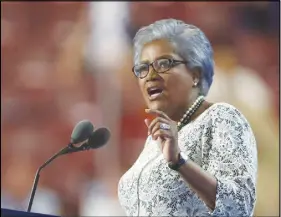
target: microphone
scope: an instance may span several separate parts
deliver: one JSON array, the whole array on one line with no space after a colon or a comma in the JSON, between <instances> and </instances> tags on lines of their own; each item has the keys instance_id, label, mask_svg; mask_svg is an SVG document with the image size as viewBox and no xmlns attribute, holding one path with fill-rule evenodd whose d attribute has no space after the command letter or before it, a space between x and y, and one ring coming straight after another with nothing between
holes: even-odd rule
<instances>
[{"instance_id":1,"label":"microphone","mask_svg":"<svg viewBox=\"0 0 281 217\"><path fill-rule=\"evenodd\" d=\"M68 147L64 149L67 149L63 151L62 155L72 153L86 150L95 149L99 148L105 145L108 141L111 135L110 131L107 128L103 127L102 127L93 132L92 133L87 142L83 143L81 146L77 147L70 148Z\"/></svg>"},{"instance_id":2,"label":"microphone","mask_svg":"<svg viewBox=\"0 0 281 217\"><path fill-rule=\"evenodd\" d=\"M73 130L71 136L70 143L72 144L76 144L84 141L90 137L93 132L94 128L92 123L90 121L86 120L82 120L77 124L76 125Z\"/></svg>"},{"instance_id":3,"label":"microphone","mask_svg":"<svg viewBox=\"0 0 281 217\"><path fill-rule=\"evenodd\" d=\"M107 143L110 138L111 134L108 128L103 127L101 128L100 128L95 131L94 132L92 136L90 137L88 142L91 148L95 149L99 148L103 146Z\"/></svg>"},{"instance_id":4,"label":"microphone","mask_svg":"<svg viewBox=\"0 0 281 217\"><path fill-rule=\"evenodd\" d=\"M88 139L94 135L93 130L94 130L94 126L93 125L90 121L86 120L83 120L76 124L76 125L73 130L71 135L70 142L67 147L66 147L62 149L50 158L44 163L39 167L36 173L30 197L27 211L30 212L31 210L32 205L39 179L41 170L49 164L55 159L61 155L68 153L71 153L70 150L77 149L72 145L79 143L80 143ZM74 152L76 151L71 151Z\"/></svg>"}]
</instances>

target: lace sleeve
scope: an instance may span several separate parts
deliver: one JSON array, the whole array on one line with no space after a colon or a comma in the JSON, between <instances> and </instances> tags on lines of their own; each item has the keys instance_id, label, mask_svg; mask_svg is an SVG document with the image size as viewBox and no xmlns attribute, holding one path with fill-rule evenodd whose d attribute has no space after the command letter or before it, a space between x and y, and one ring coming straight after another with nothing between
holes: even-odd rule
<instances>
[{"instance_id":1,"label":"lace sleeve","mask_svg":"<svg viewBox=\"0 0 281 217\"><path fill-rule=\"evenodd\" d=\"M213 216L252 216L256 199L256 186L257 158L256 142L250 126L244 117L238 110L231 106L221 105L216 114L212 117L210 131L211 136L210 145L211 145L206 158L208 163L206 167L207 171L214 175L217 180L216 205L214 210L209 213Z\"/></svg>"}]
</instances>

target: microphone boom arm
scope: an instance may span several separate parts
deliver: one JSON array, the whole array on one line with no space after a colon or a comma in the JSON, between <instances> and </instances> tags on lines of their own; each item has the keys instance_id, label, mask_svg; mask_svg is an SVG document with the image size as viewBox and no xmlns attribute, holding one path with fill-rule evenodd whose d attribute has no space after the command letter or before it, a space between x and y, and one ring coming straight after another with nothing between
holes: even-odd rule
<instances>
[{"instance_id":1,"label":"microphone boom arm","mask_svg":"<svg viewBox=\"0 0 281 217\"><path fill-rule=\"evenodd\" d=\"M37 187L39 181L40 175L41 170L49 164L55 159L61 155L66 154L64 153L70 150L72 146L70 143L68 146L62 149L50 158L43 164L39 167L36 173L32 189L31 194L29 201L28 208L27 212L30 212L33 202L35 194Z\"/></svg>"},{"instance_id":2,"label":"microphone boom arm","mask_svg":"<svg viewBox=\"0 0 281 217\"><path fill-rule=\"evenodd\" d=\"M100 147L104 145L108 140L110 136L110 131L106 128L99 128L98 130L94 131L96 133L92 133L87 142L85 142L81 145L78 147L73 146L73 141L70 142L67 146L63 148L44 163L39 167L36 173L32 188L32 189L29 201L27 212L30 212L32 206L40 176L40 174L41 170L51 163L53 160L62 155L86 150L95 149Z\"/></svg>"}]
</instances>

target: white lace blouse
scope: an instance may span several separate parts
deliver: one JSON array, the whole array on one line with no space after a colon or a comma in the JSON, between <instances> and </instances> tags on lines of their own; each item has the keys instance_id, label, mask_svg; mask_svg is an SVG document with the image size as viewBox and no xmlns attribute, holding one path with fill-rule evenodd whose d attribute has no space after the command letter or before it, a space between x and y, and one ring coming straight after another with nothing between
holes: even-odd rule
<instances>
[{"instance_id":1,"label":"white lace blouse","mask_svg":"<svg viewBox=\"0 0 281 217\"><path fill-rule=\"evenodd\" d=\"M257 149L255 139L249 124L245 118L237 109L230 105L225 103L216 103L209 108L204 112L195 120L180 130L179 134L178 143L181 150L187 154L191 160L199 165L206 171L215 176L218 182L216 196L216 205L214 210L210 211L206 205L188 185L183 179L178 172L171 170L163 156L156 141L149 136L147 139L144 149L135 163L123 176L120 180L118 190L120 204L123 208L128 216L219 216L223 217L230 216L252 216L256 198Z\"/></svg>"}]
</instances>

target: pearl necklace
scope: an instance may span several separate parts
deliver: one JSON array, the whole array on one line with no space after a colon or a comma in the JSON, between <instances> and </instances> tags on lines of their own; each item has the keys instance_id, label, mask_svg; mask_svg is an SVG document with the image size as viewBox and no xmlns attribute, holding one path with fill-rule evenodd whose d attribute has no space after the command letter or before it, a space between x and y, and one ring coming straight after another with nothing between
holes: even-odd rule
<instances>
[{"instance_id":1,"label":"pearl necklace","mask_svg":"<svg viewBox=\"0 0 281 217\"><path fill-rule=\"evenodd\" d=\"M203 102L204 100L204 96L199 96L195 101L185 113L178 123L177 125L178 131L180 131L182 127L186 125L190 120L191 117L200 106Z\"/></svg>"}]
</instances>

